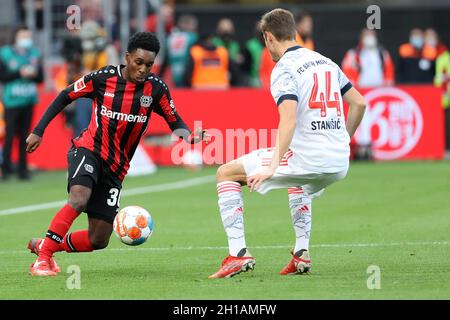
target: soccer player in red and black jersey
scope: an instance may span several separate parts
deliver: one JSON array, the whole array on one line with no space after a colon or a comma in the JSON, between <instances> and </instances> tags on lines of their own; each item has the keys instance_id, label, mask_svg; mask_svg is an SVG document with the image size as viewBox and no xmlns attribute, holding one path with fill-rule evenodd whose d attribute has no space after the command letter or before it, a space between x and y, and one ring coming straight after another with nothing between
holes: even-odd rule
<instances>
[{"instance_id":1,"label":"soccer player in red and black jersey","mask_svg":"<svg viewBox=\"0 0 450 320\"><path fill-rule=\"evenodd\" d=\"M51 222L45 239L31 239L28 245L31 252L38 255L37 261L30 266L30 274L36 276L55 276L60 270L53 257L54 253L59 251L74 252L89 252L107 247L113 228L113 221L118 210L121 186L141 137L147 129L151 113L155 112L164 118L173 132L181 138L190 143L210 140L203 130L193 134L177 113L166 84L150 72L160 46L158 39L150 32L138 32L131 37L128 44L126 56L126 65L108 66L87 75L77 81L61 92L49 107L36 127L27 139L27 152L34 152L40 145L45 129L52 119L74 100L80 97L88 97L93 99L93 111L89 127L72 141L73 145L68 154L68 188L69 196L67 204L59 210ZM88 214L89 229L68 233L73 222L83 211Z\"/></svg>"}]
</instances>

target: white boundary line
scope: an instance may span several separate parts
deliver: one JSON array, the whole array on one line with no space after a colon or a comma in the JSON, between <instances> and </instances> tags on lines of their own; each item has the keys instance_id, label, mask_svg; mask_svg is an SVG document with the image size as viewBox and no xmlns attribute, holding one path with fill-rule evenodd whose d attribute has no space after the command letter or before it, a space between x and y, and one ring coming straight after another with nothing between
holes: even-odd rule
<instances>
[{"instance_id":1,"label":"white boundary line","mask_svg":"<svg viewBox=\"0 0 450 320\"><path fill-rule=\"evenodd\" d=\"M125 197L130 196L139 195L172 190L181 189L188 187L200 185L215 181L215 174L206 176L195 178L168 183L128 189L123 191L120 195ZM26 206L0 210L0 216L12 215L17 214L43 210L49 209L53 209L62 207L67 201L62 199L61 201L57 201L40 204L30 205Z\"/></svg>"},{"instance_id":2,"label":"white boundary line","mask_svg":"<svg viewBox=\"0 0 450 320\"><path fill-rule=\"evenodd\" d=\"M439 246L450 245L450 241L424 241L418 242L402 242L380 243L346 243L324 244L311 245L310 248L350 248L361 247L365 248L370 247L379 247L412 246ZM196 247L192 246L184 247L150 247L146 248L128 247L119 248L110 248L96 252L121 251L194 251L198 250L202 251L213 250L226 250L229 248L225 246L210 246ZM263 249L261 250L274 249L291 249L292 245L275 245L271 246L253 246L248 248L251 250L256 250ZM29 250L0 250L0 254L30 254Z\"/></svg>"}]
</instances>

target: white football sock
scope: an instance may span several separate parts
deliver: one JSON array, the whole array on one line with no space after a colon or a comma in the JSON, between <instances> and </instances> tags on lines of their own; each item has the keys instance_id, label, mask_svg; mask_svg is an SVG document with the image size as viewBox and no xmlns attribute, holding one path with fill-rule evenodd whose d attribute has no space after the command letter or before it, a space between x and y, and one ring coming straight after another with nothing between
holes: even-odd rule
<instances>
[{"instance_id":1,"label":"white football sock","mask_svg":"<svg viewBox=\"0 0 450 320\"><path fill-rule=\"evenodd\" d=\"M226 181L217 184L218 202L223 225L228 238L229 254L233 256L237 256L240 250L246 247L244 232L243 205L243 201L240 184L232 181Z\"/></svg>"},{"instance_id":2,"label":"white football sock","mask_svg":"<svg viewBox=\"0 0 450 320\"><path fill-rule=\"evenodd\" d=\"M295 253L302 249L309 250L309 244L311 228L312 210L312 203L311 198L304 194L303 188L288 188L289 203L291 214L292 223L294 228L296 239L295 247L294 252Z\"/></svg>"}]
</instances>

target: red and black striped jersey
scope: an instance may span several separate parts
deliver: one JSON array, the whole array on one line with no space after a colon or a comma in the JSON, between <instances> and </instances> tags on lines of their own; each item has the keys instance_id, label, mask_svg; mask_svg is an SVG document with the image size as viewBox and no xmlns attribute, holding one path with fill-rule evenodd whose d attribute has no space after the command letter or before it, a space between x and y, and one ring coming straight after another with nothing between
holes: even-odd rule
<instances>
[{"instance_id":1,"label":"red and black striped jersey","mask_svg":"<svg viewBox=\"0 0 450 320\"><path fill-rule=\"evenodd\" d=\"M90 150L101 157L107 164L109 168L119 179L123 180L129 168L131 160L142 136L145 132L150 120L151 113L155 112L164 118L171 128L177 123L181 122L185 128L189 130L177 113L167 85L155 75L150 74L142 84L136 84L125 80L121 72L122 66L108 66L84 76L67 89L68 96L71 101L83 96L93 99L93 111L88 128L72 141L76 147L82 147Z\"/></svg>"}]
</instances>

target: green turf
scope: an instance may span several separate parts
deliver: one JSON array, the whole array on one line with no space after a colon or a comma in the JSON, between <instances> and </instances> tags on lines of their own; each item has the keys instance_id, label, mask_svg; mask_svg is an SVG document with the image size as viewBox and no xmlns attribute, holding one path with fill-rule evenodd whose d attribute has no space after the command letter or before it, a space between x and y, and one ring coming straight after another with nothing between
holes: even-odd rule
<instances>
[{"instance_id":1,"label":"green turf","mask_svg":"<svg viewBox=\"0 0 450 320\"><path fill-rule=\"evenodd\" d=\"M257 261L256 270L228 279L209 280L207 276L216 271L226 254L226 239L219 216L214 182L183 189L123 197L120 205L140 205L150 210L155 222L155 230L148 242L138 247L126 247L113 236L108 248L102 251L76 254L58 253L56 257L64 271L54 278L34 278L27 274L28 266L35 258L24 249L29 238L43 235L56 209L48 209L20 214L0 216L0 299L450 299L450 234L450 162L408 162L402 163L353 164L346 179L328 188L323 196L314 200L311 248L313 271L311 275L283 277L278 275L279 270L289 261L289 246L293 244L293 234L285 190L278 190L263 196L244 191L246 236L248 246ZM66 199L65 172L38 173L31 182L0 182L0 210ZM124 190L179 181L214 174L214 167L197 173L165 168L151 176L130 178L125 181ZM381 290L367 289L367 267L377 265L381 271ZM77 265L81 271L81 289L68 289L66 282L72 279L66 268ZM82 215L76 222L73 229L86 227L86 216Z\"/></svg>"}]
</instances>

